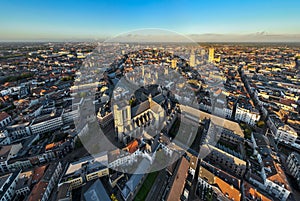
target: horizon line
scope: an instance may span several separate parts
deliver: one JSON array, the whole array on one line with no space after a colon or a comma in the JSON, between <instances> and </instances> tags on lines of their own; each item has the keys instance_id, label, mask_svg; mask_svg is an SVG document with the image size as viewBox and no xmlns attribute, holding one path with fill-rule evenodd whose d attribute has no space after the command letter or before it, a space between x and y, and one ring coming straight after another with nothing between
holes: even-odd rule
<instances>
[{"instance_id":1,"label":"horizon line","mask_svg":"<svg viewBox=\"0 0 300 201\"><path fill-rule=\"evenodd\" d=\"M178 42L185 41L201 43L294 43L300 43L300 34L270 34L266 32L262 31L262 32L251 33L245 34L222 34L214 33L192 34L184 34L176 33L175 35L167 34L156 35L150 34L133 34L129 32L118 35L110 36L103 36L95 37L97 36L77 37L73 36L69 37L62 37L58 38L54 37L50 37L22 38L6 38L0 39L0 42L103 42L107 41L122 42L142 42L140 41L149 42Z\"/></svg>"},{"instance_id":2,"label":"horizon line","mask_svg":"<svg viewBox=\"0 0 300 201\"><path fill-rule=\"evenodd\" d=\"M97 42L104 42L106 41L92 40L87 39L87 40L82 39L79 40L0 40L0 43L73 43L90 42L88 43ZM212 43L216 44L223 43L225 44L230 43L237 43L235 44L242 43L246 44L249 43L261 43L270 44L274 43L289 44L293 43L300 44L300 41L194 41L195 43L199 43L203 44L208 43ZM146 43L182 43L180 44L187 43L187 42L167 42L161 41L157 42L153 41L155 42L143 42ZM113 42L116 43L139 43L137 42Z\"/></svg>"}]
</instances>

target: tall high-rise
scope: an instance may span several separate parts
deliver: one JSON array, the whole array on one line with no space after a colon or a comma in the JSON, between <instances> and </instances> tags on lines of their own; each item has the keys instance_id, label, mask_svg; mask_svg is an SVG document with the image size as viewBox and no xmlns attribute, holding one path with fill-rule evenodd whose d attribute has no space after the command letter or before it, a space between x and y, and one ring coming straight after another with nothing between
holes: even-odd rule
<instances>
[{"instance_id":1,"label":"tall high-rise","mask_svg":"<svg viewBox=\"0 0 300 201\"><path fill-rule=\"evenodd\" d=\"M195 67L196 63L195 54L193 50L191 53L189 62L191 67Z\"/></svg>"},{"instance_id":2,"label":"tall high-rise","mask_svg":"<svg viewBox=\"0 0 300 201\"><path fill-rule=\"evenodd\" d=\"M178 67L177 66L177 62L176 59L172 59L171 67L174 68Z\"/></svg>"},{"instance_id":3,"label":"tall high-rise","mask_svg":"<svg viewBox=\"0 0 300 201\"><path fill-rule=\"evenodd\" d=\"M209 62L213 62L214 60L214 48L209 48L209 53L208 60Z\"/></svg>"}]
</instances>

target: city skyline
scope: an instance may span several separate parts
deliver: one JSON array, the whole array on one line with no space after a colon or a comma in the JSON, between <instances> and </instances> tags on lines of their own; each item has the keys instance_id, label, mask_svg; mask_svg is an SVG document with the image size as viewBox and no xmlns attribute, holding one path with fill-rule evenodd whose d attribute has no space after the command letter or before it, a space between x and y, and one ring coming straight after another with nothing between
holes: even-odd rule
<instances>
[{"instance_id":1,"label":"city skyline","mask_svg":"<svg viewBox=\"0 0 300 201\"><path fill-rule=\"evenodd\" d=\"M248 1L244 2L236 1L229 3L220 1L216 2L204 2L180 0L171 3L168 1L155 1L139 3L135 1L99 2L90 1L88 2L76 2L76 4L70 1L57 2L15 1L3 2L0 15L3 20L0 23L2 30L0 33L0 41L48 41L91 40L101 40L113 37L116 35L146 28L164 29L180 33L200 42L300 42L300 29L298 25L298 20L300 16L299 12L297 12L300 2L294 1L274 1L270 2Z\"/></svg>"}]
</instances>

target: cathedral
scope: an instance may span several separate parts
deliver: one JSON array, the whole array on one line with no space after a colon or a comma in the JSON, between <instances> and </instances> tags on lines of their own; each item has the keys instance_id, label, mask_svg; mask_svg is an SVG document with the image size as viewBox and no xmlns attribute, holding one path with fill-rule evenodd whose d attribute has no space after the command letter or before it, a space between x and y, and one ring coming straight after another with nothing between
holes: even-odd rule
<instances>
[{"instance_id":1,"label":"cathedral","mask_svg":"<svg viewBox=\"0 0 300 201\"><path fill-rule=\"evenodd\" d=\"M146 132L152 136L159 134L164 125L163 123L165 120L167 115L162 105L165 103L165 97L160 93L153 97L149 93L148 99L140 103L133 107L128 103L130 102L124 100L119 102L113 106L114 122L116 133L119 141L124 143L125 145L130 142L134 139L139 137Z\"/></svg>"}]
</instances>

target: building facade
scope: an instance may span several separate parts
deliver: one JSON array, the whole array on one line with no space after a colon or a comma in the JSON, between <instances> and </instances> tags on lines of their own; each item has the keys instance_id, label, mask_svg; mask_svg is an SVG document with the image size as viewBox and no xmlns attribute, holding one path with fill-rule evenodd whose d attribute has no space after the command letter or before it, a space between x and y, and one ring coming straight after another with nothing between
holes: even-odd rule
<instances>
[{"instance_id":1,"label":"building facade","mask_svg":"<svg viewBox=\"0 0 300 201\"><path fill-rule=\"evenodd\" d=\"M288 157L286 161L287 167L287 168L289 172L297 181L298 186L300 186L300 155L298 153L294 152L292 152Z\"/></svg>"}]
</instances>

